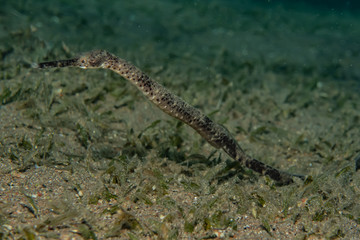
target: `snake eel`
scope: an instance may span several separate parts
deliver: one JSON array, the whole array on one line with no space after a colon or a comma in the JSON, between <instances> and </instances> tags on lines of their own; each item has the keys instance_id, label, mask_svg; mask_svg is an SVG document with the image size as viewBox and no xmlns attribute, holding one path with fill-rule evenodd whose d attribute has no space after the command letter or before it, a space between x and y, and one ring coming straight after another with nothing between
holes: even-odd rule
<instances>
[{"instance_id":1,"label":"snake eel","mask_svg":"<svg viewBox=\"0 0 360 240\"><path fill-rule=\"evenodd\" d=\"M233 159L240 162L244 166L262 175L266 175L277 182L278 185L285 185L293 182L293 177L304 179L303 175L292 174L280 171L253 158L245 153L238 143L224 127L218 124L213 121L199 110L195 108L174 94L130 63L104 50L94 50L72 59L47 62L36 64L35 67L40 69L47 68L78 67L85 69L94 68L98 68L109 69L117 73L132 83L152 102L164 112L171 116L180 120L188 125L198 132L204 139L214 147L218 149L222 149Z\"/></svg>"}]
</instances>

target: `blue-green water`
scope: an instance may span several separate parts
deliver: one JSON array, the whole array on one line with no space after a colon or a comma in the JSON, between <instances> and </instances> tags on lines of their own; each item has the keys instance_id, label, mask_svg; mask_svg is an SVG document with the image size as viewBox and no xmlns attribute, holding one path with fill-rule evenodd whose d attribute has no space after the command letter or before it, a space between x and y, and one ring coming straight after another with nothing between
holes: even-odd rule
<instances>
[{"instance_id":1,"label":"blue-green water","mask_svg":"<svg viewBox=\"0 0 360 240\"><path fill-rule=\"evenodd\" d=\"M134 60L152 62L151 55L161 61L162 53L180 58L186 53L204 59L204 67L215 58L219 51L228 51L235 61L263 61L279 65L279 68L291 68L302 72L302 68L313 69L338 80L356 80L360 78L359 52L360 26L358 3L354 1L317 1L259 1L140 1L108 1L57 1L50 4L37 1L4 1L1 11L1 29L2 45L6 47L7 39L11 39L9 33L23 30L31 27L32 35L44 41L47 49L60 49L62 44L66 45L72 53L87 51L96 48L104 48L116 52L125 57L134 54ZM147 55L141 52L146 48L150 51Z\"/></svg>"}]
</instances>

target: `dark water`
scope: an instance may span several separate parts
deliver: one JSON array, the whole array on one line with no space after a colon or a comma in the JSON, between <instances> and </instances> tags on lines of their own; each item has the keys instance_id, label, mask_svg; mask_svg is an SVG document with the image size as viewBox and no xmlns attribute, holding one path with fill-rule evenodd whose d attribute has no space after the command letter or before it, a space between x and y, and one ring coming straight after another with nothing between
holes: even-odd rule
<instances>
[{"instance_id":1,"label":"dark water","mask_svg":"<svg viewBox=\"0 0 360 240\"><path fill-rule=\"evenodd\" d=\"M331 0L324 1L320 0L319 1L309 0L296 1L288 0L253 0L253 4L258 6L260 5L266 7L271 7L281 5L288 8L309 8L321 10L329 10L341 12L346 11L357 13L360 9L360 2L356 0L345 1ZM225 2L228 4L241 6L244 1L224 0L223 3Z\"/></svg>"},{"instance_id":2,"label":"dark water","mask_svg":"<svg viewBox=\"0 0 360 240\"><path fill-rule=\"evenodd\" d=\"M360 2L356 0L343 1L335 0L328 0L324 1L320 0L318 1L312 0L294 1L288 0L285 0L281 1L276 1L285 4L287 4L295 2L298 4L305 3L311 6L327 9L331 9L339 11L347 10L352 11L358 11L360 7Z\"/></svg>"}]
</instances>

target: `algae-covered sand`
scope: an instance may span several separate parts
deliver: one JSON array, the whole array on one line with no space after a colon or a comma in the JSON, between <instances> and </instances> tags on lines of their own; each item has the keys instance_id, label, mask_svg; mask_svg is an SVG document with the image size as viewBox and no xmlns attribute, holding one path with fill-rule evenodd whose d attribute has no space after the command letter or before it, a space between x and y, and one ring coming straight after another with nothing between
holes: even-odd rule
<instances>
[{"instance_id":1,"label":"algae-covered sand","mask_svg":"<svg viewBox=\"0 0 360 240\"><path fill-rule=\"evenodd\" d=\"M220 238L247 239L355 239L360 235L359 174L355 169L356 159L360 162L360 29L359 12L355 10L320 7L282 5L272 1L130 1L82 1L3 1L0 15L0 239L197 239ZM111 71L71 69L43 70L31 68L35 62L69 58L91 49L105 49L129 61L219 123L227 127L248 154L279 169L308 176L304 182L296 179L294 184L279 187L271 180L242 167L208 144L191 128L169 117L146 100L136 88Z\"/></svg>"}]
</instances>

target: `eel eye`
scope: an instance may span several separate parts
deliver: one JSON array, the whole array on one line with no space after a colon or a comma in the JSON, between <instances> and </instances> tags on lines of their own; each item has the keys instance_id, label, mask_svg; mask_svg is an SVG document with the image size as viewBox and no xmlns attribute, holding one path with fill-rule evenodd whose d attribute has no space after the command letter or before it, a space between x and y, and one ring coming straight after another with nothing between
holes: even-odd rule
<instances>
[{"instance_id":1,"label":"eel eye","mask_svg":"<svg viewBox=\"0 0 360 240\"><path fill-rule=\"evenodd\" d=\"M86 65L88 65L86 60L85 59L81 59L80 62L79 66L80 65L79 67L82 68L87 68L88 66Z\"/></svg>"}]
</instances>

